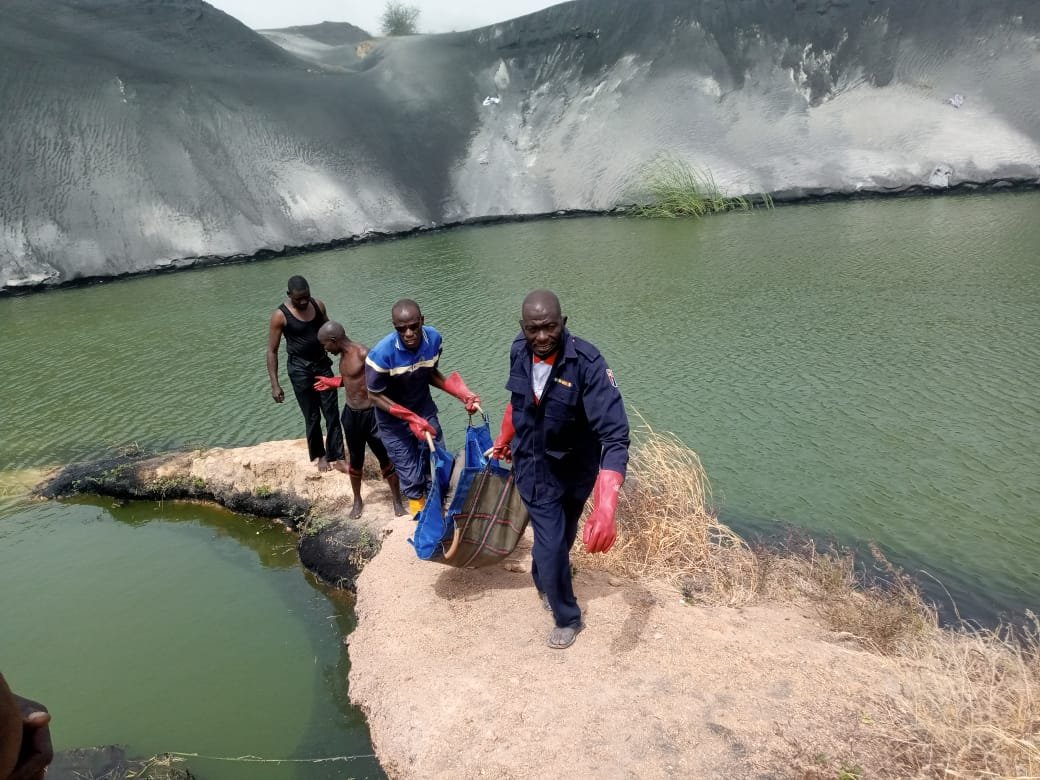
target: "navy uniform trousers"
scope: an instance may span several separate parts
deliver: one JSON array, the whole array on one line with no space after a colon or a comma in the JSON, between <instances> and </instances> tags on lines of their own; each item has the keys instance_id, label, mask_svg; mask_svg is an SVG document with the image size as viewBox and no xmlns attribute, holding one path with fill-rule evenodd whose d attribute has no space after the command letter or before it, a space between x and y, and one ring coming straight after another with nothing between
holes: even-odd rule
<instances>
[{"instance_id":1,"label":"navy uniform trousers","mask_svg":"<svg viewBox=\"0 0 1040 780\"><path fill-rule=\"evenodd\" d=\"M429 448L425 440L420 441L411 432L407 423L378 409L376 414L379 435L398 474L401 492L407 499L422 499L429 491L431 480L431 461ZM437 415L431 415L425 418L437 429L437 434L434 438L435 442L444 446L443 434Z\"/></svg>"},{"instance_id":2,"label":"navy uniform trousers","mask_svg":"<svg viewBox=\"0 0 1040 780\"><path fill-rule=\"evenodd\" d=\"M536 588L546 595L558 627L581 625L581 612L573 588L569 554L575 542L580 519L588 496L583 497L568 497L543 503L526 503L535 539L532 551L532 575Z\"/></svg>"}]
</instances>

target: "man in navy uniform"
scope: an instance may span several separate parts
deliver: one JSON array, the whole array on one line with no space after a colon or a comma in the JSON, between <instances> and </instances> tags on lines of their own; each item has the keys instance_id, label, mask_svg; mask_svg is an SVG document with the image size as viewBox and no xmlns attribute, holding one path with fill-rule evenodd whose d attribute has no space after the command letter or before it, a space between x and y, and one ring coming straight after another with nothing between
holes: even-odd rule
<instances>
[{"instance_id":1,"label":"man in navy uniform","mask_svg":"<svg viewBox=\"0 0 1040 780\"><path fill-rule=\"evenodd\" d=\"M593 493L593 509L584 527L583 540L589 552L607 552L616 540L616 510L619 490L626 473L630 435L625 408L613 374L596 347L568 333L558 297L549 290L536 290L523 299L521 332L511 346L509 378L505 388L512 393L492 457L512 459L515 482L530 515L534 534L532 577L545 606L552 611L556 625L548 639L550 648L568 648L584 625L573 589L569 555L586 500Z\"/></svg>"},{"instance_id":2,"label":"man in navy uniform","mask_svg":"<svg viewBox=\"0 0 1040 780\"><path fill-rule=\"evenodd\" d=\"M481 399L467 387L457 371L445 378L438 368L442 347L442 337L436 329L426 325L418 304L411 299L401 299L392 307L392 320L395 331L386 336L369 352L365 362L365 374L369 396L375 406L379 434L398 473L401 491L409 499L409 511L414 515L422 509L430 483L429 453L425 437L428 433L437 441L443 440L437 415L438 410L430 391L431 385L462 400L470 414L475 411Z\"/></svg>"}]
</instances>

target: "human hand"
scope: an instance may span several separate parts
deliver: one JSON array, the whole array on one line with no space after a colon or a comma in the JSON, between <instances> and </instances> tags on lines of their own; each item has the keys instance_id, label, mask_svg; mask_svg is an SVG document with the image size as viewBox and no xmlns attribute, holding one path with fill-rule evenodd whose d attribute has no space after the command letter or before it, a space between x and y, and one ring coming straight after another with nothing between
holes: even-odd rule
<instances>
[{"instance_id":1,"label":"human hand","mask_svg":"<svg viewBox=\"0 0 1040 780\"><path fill-rule=\"evenodd\" d=\"M333 377L318 375L312 389L322 392L338 388L342 386L342 377L338 376L331 376Z\"/></svg>"},{"instance_id":2,"label":"human hand","mask_svg":"<svg viewBox=\"0 0 1040 780\"><path fill-rule=\"evenodd\" d=\"M415 414L415 419L408 421L408 426L413 435L419 440L425 442L428 435L436 438L437 434L437 430L430 422L423 418Z\"/></svg>"},{"instance_id":3,"label":"human hand","mask_svg":"<svg viewBox=\"0 0 1040 780\"><path fill-rule=\"evenodd\" d=\"M22 714L22 737L21 746L17 762L9 780L43 780L46 768L53 760L53 749L49 727L51 716L42 704L14 694L14 698Z\"/></svg>"},{"instance_id":4,"label":"human hand","mask_svg":"<svg viewBox=\"0 0 1040 780\"><path fill-rule=\"evenodd\" d=\"M421 441L425 441L427 433L435 438L437 435L437 429L427 420L399 404L392 404L388 411L392 415L407 422L409 428L413 435Z\"/></svg>"},{"instance_id":5,"label":"human hand","mask_svg":"<svg viewBox=\"0 0 1040 780\"><path fill-rule=\"evenodd\" d=\"M512 417L513 412L511 402L509 402L506 407L501 425L500 433L490 451L490 458L511 462L512 458L512 454L510 445L515 435L515 430Z\"/></svg>"},{"instance_id":6,"label":"human hand","mask_svg":"<svg viewBox=\"0 0 1040 780\"><path fill-rule=\"evenodd\" d=\"M494 446L486 450L483 454L486 459L503 461L508 462L512 462L512 453L509 445L503 445L502 447Z\"/></svg>"},{"instance_id":7,"label":"human hand","mask_svg":"<svg viewBox=\"0 0 1040 780\"><path fill-rule=\"evenodd\" d=\"M276 403L283 403L285 397L283 389L279 385L275 384L276 385L272 385L271 391L273 399Z\"/></svg>"},{"instance_id":8,"label":"human hand","mask_svg":"<svg viewBox=\"0 0 1040 780\"><path fill-rule=\"evenodd\" d=\"M593 509L585 523L583 531L583 542L588 552L593 553L609 551L615 542L617 533L616 524L616 511L618 499L618 492L624 479L623 475L618 472L607 470L600 470L595 484L593 496Z\"/></svg>"}]
</instances>

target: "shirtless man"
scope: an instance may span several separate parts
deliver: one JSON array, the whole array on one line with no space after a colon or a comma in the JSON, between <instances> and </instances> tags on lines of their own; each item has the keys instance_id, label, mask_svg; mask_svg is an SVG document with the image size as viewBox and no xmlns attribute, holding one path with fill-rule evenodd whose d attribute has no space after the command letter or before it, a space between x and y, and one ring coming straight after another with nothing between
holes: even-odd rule
<instances>
[{"instance_id":1,"label":"shirtless man","mask_svg":"<svg viewBox=\"0 0 1040 780\"><path fill-rule=\"evenodd\" d=\"M362 469L365 457L366 444L377 458L382 473L390 488L395 516L407 514L402 502L398 475L378 434L373 404L368 394L365 373L365 360L368 354L366 347L349 339L340 323L328 320L318 330L318 339L325 351L340 357L338 377L318 376L314 385L316 391L325 392L342 386L345 390L346 400L342 416L342 423L349 455L348 471L354 495L354 504L349 516L353 519L361 518L363 508L361 493Z\"/></svg>"}]
</instances>

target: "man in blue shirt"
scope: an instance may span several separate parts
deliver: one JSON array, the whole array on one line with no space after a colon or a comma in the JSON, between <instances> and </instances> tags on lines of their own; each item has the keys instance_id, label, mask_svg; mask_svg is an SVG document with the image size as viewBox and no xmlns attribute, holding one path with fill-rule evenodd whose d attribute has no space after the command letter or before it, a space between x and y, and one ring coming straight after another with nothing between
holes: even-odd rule
<instances>
[{"instance_id":1,"label":"man in blue shirt","mask_svg":"<svg viewBox=\"0 0 1040 780\"><path fill-rule=\"evenodd\" d=\"M392 319L394 330L370 350L365 362L366 381L370 397L376 407L376 417L380 435L399 476L401 491L409 500L409 510L414 515L422 509L431 479L426 435L442 442L443 437L437 416L438 410L430 391L431 386L445 391L462 401L470 413L474 413L481 400L464 383L457 371L445 378L438 368L443 340L437 330L426 325L417 302L404 298L392 306Z\"/></svg>"},{"instance_id":2,"label":"man in blue shirt","mask_svg":"<svg viewBox=\"0 0 1040 780\"><path fill-rule=\"evenodd\" d=\"M512 393L492 457L512 459L515 482L530 515L534 535L532 577L546 607L552 611L556 625L549 637L548 646L559 650L570 646L584 626L573 589L569 554L587 498L593 494L593 509L584 526L583 541L590 552L607 552L615 542L617 494L626 474L630 441L628 418L613 373L593 344L569 334L557 295L547 290L536 290L524 298L520 333L510 349L510 371L506 389Z\"/></svg>"}]
</instances>

